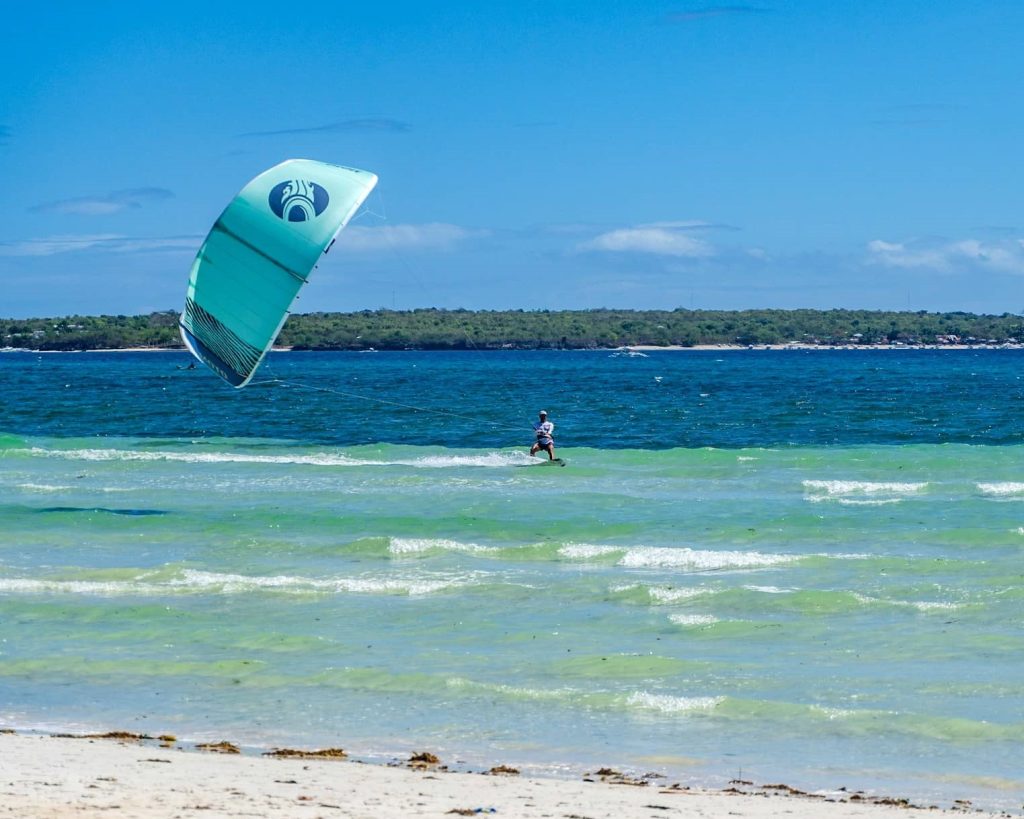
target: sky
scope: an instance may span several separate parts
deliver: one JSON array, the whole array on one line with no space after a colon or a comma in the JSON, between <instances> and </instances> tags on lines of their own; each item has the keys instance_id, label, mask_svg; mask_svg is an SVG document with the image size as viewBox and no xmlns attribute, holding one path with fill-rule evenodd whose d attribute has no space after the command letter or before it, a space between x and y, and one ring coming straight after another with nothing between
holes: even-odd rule
<instances>
[{"instance_id":1,"label":"sky","mask_svg":"<svg viewBox=\"0 0 1024 819\"><path fill-rule=\"evenodd\" d=\"M303 290L296 312L428 307L483 309L637 308L644 309L846 308L1024 313L1024 95L1024 4L1016 0L814 0L718 3L597 0L413 3L292 2L0 2L0 317L141 313L181 308L191 260L217 215L250 178L287 158L309 158L374 171L381 183Z\"/></svg>"}]
</instances>

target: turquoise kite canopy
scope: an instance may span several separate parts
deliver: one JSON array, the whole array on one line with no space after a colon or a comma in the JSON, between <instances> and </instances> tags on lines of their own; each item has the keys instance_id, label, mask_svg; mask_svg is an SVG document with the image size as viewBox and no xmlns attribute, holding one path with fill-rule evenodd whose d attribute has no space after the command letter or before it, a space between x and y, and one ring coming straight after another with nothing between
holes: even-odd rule
<instances>
[{"instance_id":1,"label":"turquoise kite canopy","mask_svg":"<svg viewBox=\"0 0 1024 819\"><path fill-rule=\"evenodd\" d=\"M193 354L231 385L239 389L248 383L282 328L293 302L319 260L377 184L375 173L310 160L292 159L267 170L248 183L228 205L201 246L191 270L186 299L179 323L182 339Z\"/></svg>"}]
</instances>

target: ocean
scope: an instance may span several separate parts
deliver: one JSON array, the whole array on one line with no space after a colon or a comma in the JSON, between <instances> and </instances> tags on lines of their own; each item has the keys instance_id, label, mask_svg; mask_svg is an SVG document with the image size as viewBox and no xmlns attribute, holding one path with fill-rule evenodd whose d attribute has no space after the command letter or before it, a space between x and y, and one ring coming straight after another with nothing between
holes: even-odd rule
<instances>
[{"instance_id":1,"label":"ocean","mask_svg":"<svg viewBox=\"0 0 1024 819\"><path fill-rule=\"evenodd\" d=\"M826 791L863 789L927 804L970 798L976 807L1018 810L1024 800L1024 381L1024 353L1016 351L665 351L637 357L590 352L272 353L253 386L235 392L181 353L0 354L0 727L46 731L130 730L194 741L230 740L252 749L341 746L359 758L378 762L428 749L453 766L478 770L502 763L533 773L574 776L606 766L692 784L724 786L733 778ZM526 454L538 409L549 411L566 468L539 468Z\"/></svg>"}]
</instances>

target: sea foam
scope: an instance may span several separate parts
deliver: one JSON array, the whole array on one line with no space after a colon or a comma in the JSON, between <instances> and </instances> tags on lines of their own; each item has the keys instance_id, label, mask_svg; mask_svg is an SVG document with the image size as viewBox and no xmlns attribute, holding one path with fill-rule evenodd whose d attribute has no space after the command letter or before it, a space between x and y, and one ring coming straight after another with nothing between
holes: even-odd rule
<instances>
[{"instance_id":1,"label":"sea foam","mask_svg":"<svg viewBox=\"0 0 1024 819\"><path fill-rule=\"evenodd\" d=\"M1024 495L1024 482L993 482L991 483L976 483L977 488L982 494L997 497L1006 497L1018 495Z\"/></svg>"},{"instance_id":2,"label":"sea foam","mask_svg":"<svg viewBox=\"0 0 1024 819\"><path fill-rule=\"evenodd\" d=\"M699 571L729 569L745 569L767 567L789 563L798 560L797 556L732 550L718 551L693 549L685 547L681 548L640 546L629 548L624 556L618 561L618 565L633 568L676 568L691 571Z\"/></svg>"},{"instance_id":3,"label":"sea foam","mask_svg":"<svg viewBox=\"0 0 1024 819\"><path fill-rule=\"evenodd\" d=\"M691 697L657 694L644 691L637 691L632 693L626 698L625 702L628 707L668 714L676 714L712 711L723 702L724 697L716 696Z\"/></svg>"},{"instance_id":4,"label":"sea foam","mask_svg":"<svg viewBox=\"0 0 1024 819\"><path fill-rule=\"evenodd\" d=\"M466 543L448 539L414 538L390 538L388 550L392 555L412 555L436 552L453 552L485 554L499 551L498 547L490 547L472 543Z\"/></svg>"},{"instance_id":5,"label":"sea foam","mask_svg":"<svg viewBox=\"0 0 1024 819\"><path fill-rule=\"evenodd\" d=\"M476 574L446 575L437 574L407 577L371 575L349 577L313 578L282 575L262 576L186 569L167 579L156 579L150 571L130 580L72 580L25 578L0 578L0 592L36 594L45 593L105 596L135 595L142 596L158 596L170 594L220 594L229 595L270 591L288 594L320 594L343 593L400 595L419 596L474 585L479 581Z\"/></svg>"},{"instance_id":6,"label":"sea foam","mask_svg":"<svg viewBox=\"0 0 1024 819\"><path fill-rule=\"evenodd\" d=\"M682 626L701 626L710 625L718 622L718 618L712 615L700 614L696 614L674 613L669 615L668 619L674 624Z\"/></svg>"},{"instance_id":7,"label":"sea foam","mask_svg":"<svg viewBox=\"0 0 1024 819\"><path fill-rule=\"evenodd\" d=\"M34 447L24 451L33 456L100 462L109 461L133 461L156 462L162 461L199 464L218 463L297 465L324 467L368 467L401 466L430 469L464 467L468 466L499 468L536 463L523 452L492 452L469 455L428 455L414 458L376 459L358 458L335 452L260 454L237 452L205 452L153 451L105 448L67 449L50 449Z\"/></svg>"},{"instance_id":8,"label":"sea foam","mask_svg":"<svg viewBox=\"0 0 1024 819\"><path fill-rule=\"evenodd\" d=\"M832 496L862 494L866 495L883 494L913 494L919 492L928 486L928 482L880 482L841 480L803 480L803 486L810 491L823 492L828 495Z\"/></svg>"},{"instance_id":9,"label":"sea foam","mask_svg":"<svg viewBox=\"0 0 1024 819\"><path fill-rule=\"evenodd\" d=\"M53 492L70 491L74 487L63 485L56 485L28 483L18 484L17 488L30 492L46 493Z\"/></svg>"},{"instance_id":10,"label":"sea foam","mask_svg":"<svg viewBox=\"0 0 1024 819\"><path fill-rule=\"evenodd\" d=\"M883 482L840 480L803 480L803 487L807 493L806 500L813 502L829 501L848 506L881 506L899 503L905 498L921 492L928 486L928 482Z\"/></svg>"},{"instance_id":11,"label":"sea foam","mask_svg":"<svg viewBox=\"0 0 1024 819\"><path fill-rule=\"evenodd\" d=\"M571 543L559 548L559 555L565 559L582 561L607 559L612 556L619 556L616 565L629 568L662 568L695 571L768 567L792 562L798 559L796 555L771 554L733 550L700 550L687 547L637 546L624 546Z\"/></svg>"},{"instance_id":12,"label":"sea foam","mask_svg":"<svg viewBox=\"0 0 1024 819\"><path fill-rule=\"evenodd\" d=\"M626 551L626 547L590 544L570 543L560 548L558 552L561 557L571 560L586 560L604 557L616 554L620 554Z\"/></svg>"}]
</instances>

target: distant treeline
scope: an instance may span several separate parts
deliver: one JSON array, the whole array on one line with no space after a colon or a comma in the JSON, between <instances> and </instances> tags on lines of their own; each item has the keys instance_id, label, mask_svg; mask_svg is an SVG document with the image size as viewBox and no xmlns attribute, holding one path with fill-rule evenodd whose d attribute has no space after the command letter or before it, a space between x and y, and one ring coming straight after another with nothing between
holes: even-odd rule
<instances>
[{"instance_id":1,"label":"distant treeline","mask_svg":"<svg viewBox=\"0 0 1024 819\"><path fill-rule=\"evenodd\" d=\"M847 310L763 310L721 311L703 310L641 311L604 309L561 311L487 311L420 309L403 311L379 310L344 313L293 314L286 322L277 344L306 350L413 349L447 350L516 349L573 349L606 348L631 345L686 346L705 344L763 345L792 342L826 345L1021 343L1024 339L1024 317L1006 313L997 316L966 313L892 312ZM77 316L31 319L0 319L0 347L58 350L114 349L132 347L181 348L175 311L136 316Z\"/></svg>"}]
</instances>

